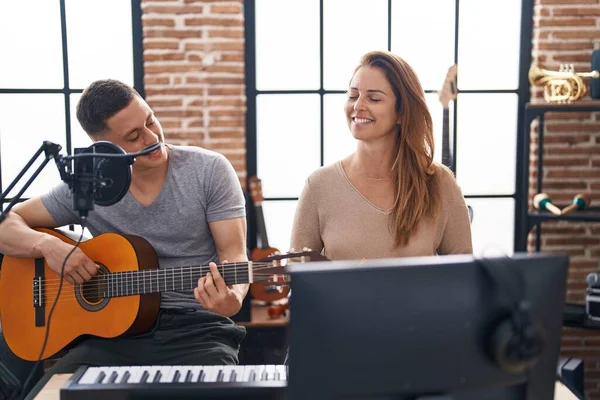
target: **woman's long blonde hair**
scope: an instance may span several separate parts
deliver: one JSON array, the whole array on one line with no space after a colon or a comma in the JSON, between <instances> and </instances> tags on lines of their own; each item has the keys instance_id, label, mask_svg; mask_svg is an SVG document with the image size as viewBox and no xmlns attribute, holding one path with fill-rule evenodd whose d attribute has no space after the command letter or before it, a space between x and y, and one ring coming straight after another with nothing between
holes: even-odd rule
<instances>
[{"instance_id":1,"label":"woman's long blonde hair","mask_svg":"<svg viewBox=\"0 0 600 400\"><path fill-rule=\"evenodd\" d=\"M436 167L433 161L433 151L434 147L432 119L426 103L423 89L415 72L405 61L393 53L385 51L373 51L364 55L355 71L362 67L378 68L384 73L392 88L396 99L396 109L400 116L400 123L398 131L396 156L392 167L395 186L395 200L390 217L390 228L393 232L396 247L405 246L423 218L433 218L439 212L439 183L436 177Z\"/></svg>"}]
</instances>

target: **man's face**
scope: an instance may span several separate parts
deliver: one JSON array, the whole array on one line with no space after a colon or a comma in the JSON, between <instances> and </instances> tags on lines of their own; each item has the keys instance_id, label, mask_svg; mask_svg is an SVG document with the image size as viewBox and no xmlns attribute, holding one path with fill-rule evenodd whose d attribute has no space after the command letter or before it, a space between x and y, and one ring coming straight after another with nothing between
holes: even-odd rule
<instances>
[{"instance_id":1,"label":"man's face","mask_svg":"<svg viewBox=\"0 0 600 400\"><path fill-rule=\"evenodd\" d=\"M100 134L97 139L109 141L119 146L128 153L135 153L140 151L149 146L158 142L164 143L164 136L161 125L146 102L140 96L135 96L129 105L107 120L108 130ZM137 170L157 167L163 165L167 160L167 148L163 146L149 154L137 157L133 167Z\"/></svg>"}]
</instances>

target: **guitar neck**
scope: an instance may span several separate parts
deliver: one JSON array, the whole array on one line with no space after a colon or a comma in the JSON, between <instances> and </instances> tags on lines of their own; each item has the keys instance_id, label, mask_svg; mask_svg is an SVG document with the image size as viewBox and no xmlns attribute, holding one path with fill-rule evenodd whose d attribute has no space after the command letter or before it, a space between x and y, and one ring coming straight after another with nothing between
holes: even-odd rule
<instances>
[{"instance_id":1,"label":"guitar neck","mask_svg":"<svg viewBox=\"0 0 600 400\"><path fill-rule=\"evenodd\" d=\"M442 148L442 164L446 166L452 170L452 158L450 150L449 135L449 108L444 106L443 111L443 125Z\"/></svg>"},{"instance_id":2,"label":"guitar neck","mask_svg":"<svg viewBox=\"0 0 600 400\"><path fill-rule=\"evenodd\" d=\"M197 285L199 278L206 275L210 270L208 265L204 266L186 266L161 269L151 269L135 271L118 272L98 275L95 287L98 289L98 295L105 297L115 297L194 289ZM250 276L251 264L247 262L241 263L230 263L218 266L219 271L224 280L226 285L250 283Z\"/></svg>"},{"instance_id":3,"label":"guitar neck","mask_svg":"<svg viewBox=\"0 0 600 400\"><path fill-rule=\"evenodd\" d=\"M263 212L262 203L255 205L256 212L257 228L260 237L261 243L261 248L270 248L266 229L264 214Z\"/></svg>"}]
</instances>

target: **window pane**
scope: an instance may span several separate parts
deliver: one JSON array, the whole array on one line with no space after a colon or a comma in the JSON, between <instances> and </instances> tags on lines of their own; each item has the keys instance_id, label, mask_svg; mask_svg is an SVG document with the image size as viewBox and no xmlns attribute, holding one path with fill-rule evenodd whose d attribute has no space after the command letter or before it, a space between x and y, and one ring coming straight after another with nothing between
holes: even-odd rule
<instances>
[{"instance_id":1,"label":"window pane","mask_svg":"<svg viewBox=\"0 0 600 400\"><path fill-rule=\"evenodd\" d=\"M473 208L473 219L471 227L474 255L479 256L489 256L500 253L508 255L512 255L514 248L514 209L515 207L513 199L491 199L479 198L477 199L466 199L467 204Z\"/></svg>"},{"instance_id":2,"label":"window pane","mask_svg":"<svg viewBox=\"0 0 600 400\"><path fill-rule=\"evenodd\" d=\"M516 94L459 94L457 105L458 109L457 134L457 177L465 195L472 194L513 194L515 190L516 159L517 102L518 98Z\"/></svg>"},{"instance_id":3,"label":"window pane","mask_svg":"<svg viewBox=\"0 0 600 400\"><path fill-rule=\"evenodd\" d=\"M257 172L263 183L263 192L265 197L297 197L300 193L307 177L320 166L320 120L321 114L319 94L282 94L280 95L257 95Z\"/></svg>"},{"instance_id":4,"label":"window pane","mask_svg":"<svg viewBox=\"0 0 600 400\"><path fill-rule=\"evenodd\" d=\"M98 79L109 78L118 79L133 86L133 51L131 2L120 0L98 0L94 1L66 0L67 32L69 64L69 79L71 88L83 89L91 82Z\"/></svg>"},{"instance_id":5,"label":"window pane","mask_svg":"<svg viewBox=\"0 0 600 400\"><path fill-rule=\"evenodd\" d=\"M60 1L37 0L21 0L17 1L0 1L0 70L0 88L64 88L60 8Z\"/></svg>"},{"instance_id":6,"label":"window pane","mask_svg":"<svg viewBox=\"0 0 600 400\"><path fill-rule=\"evenodd\" d=\"M362 55L372 50L387 50L387 42L388 26L387 21L388 11L387 0L324 0L324 88L328 90L346 90L351 79L353 71L358 64Z\"/></svg>"},{"instance_id":7,"label":"window pane","mask_svg":"<svg viewBox=\"0 0 600 400\"><path fill-rule=\"evenodd\" d=\"M92 142L88 135L84 131L76 117L76 107L79 100L81 96L81 93L75 93L70 95L71 131L71 135L72 155L75 148L86 148L90 146Z\"/></svg>"},{"instance_id":8,"label":"window pane","mask_svg":"<svg viewBox=\"0 0 600 400\"><path fill-rule=\"evenodd\" d=\"M265 220L265 224L268 236L270 246L276 248L281 252L289 252L290 241L294 215L296 207L297 201L265 201L263 204L263 211ZM298 250L302 249L294 249Z\"/></svg>"},{"instance_id":9,"label":"window pane","mask_svg":"<svg viewBox=\"0 0 600 400\"><path fill-rule=\"evenodd\" d=\"M324 96L324 165L328 165L344 158L355 151L356 145L356 141L352 135L347 124L344 108L347 98L346 94L330 94Z\"/></svg>"},{"instance_id":10,"label":"window pane","mask_svg":"<svg viewBox=\"0 0 600 400\"><path fill-rule=\"evenodd\" d=\"M459 38L458 83L459 89L518 89L518 82L521 20L521 0L504 0L492 1L470 0L461 0L459 14ZM493 16L493 18L485 18L481 16Z\"/></svg>"},{"instance_id":11,"label":"window pane","mask_svg":"<svg viewBox=\"0 0 600 400\"><path fill-rule=\"evenodd\" d=\"M416 1L392 2L392 8L391 49L411 65L417 73L425 90L437 90L442 86L448 67L454 64L455 26L455 2L446 0L422 0Z\"/></svg>"},{"instance_id":12,"label":"window pane","mask_svg":"<svg viewBox=\"0 0 600 400\"><path fill-rule=\"evenodd\" d=\"M0 142L2 166L2 185L4 191L33 156L45 140L61 145L63 149L60 154L66 154L65 148L65 120L64 97L60 94L0 94ZM23 195L23 197L30 197L42 194L60 182L60 175L54 161L50 161ZM45 155L41 154L38 158L36 163L29 168L28 173L24 176L10 193L9 197L16 195L43 160ZM36 115L32 119L32 113Z\"/></svg>"},{"instance_id":13,"label":"window pane","mask_svg":"<svg viewBox=\"0 0 600 400\"><path fill-rule=\"evenodd\" d=\"M320 19L319 0L261 0L256 2L256 85L258 90L312 90L320 89Z\"/></svg>"}]
</instances>

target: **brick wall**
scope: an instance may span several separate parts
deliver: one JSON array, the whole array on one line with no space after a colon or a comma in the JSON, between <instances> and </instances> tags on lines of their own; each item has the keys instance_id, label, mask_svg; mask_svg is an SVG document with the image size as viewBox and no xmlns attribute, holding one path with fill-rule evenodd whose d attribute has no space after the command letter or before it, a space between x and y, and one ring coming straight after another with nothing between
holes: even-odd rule
<instances>
[{"instance_id":1,"label":"brick wall","mask_svg":"<svg viewBox=\"0 0 600 400\"><path fill-rule=\"evenodd\" d=\"M544 151L544 183L543 190L549 194L554 203L564 206L570 203L574 195L581 192L589 192L592 196L592 206L600 204L600 113L556 113L546 115ZM534 18L533 62L544 65L548 69L557 71L561 63L573 63L576 71L589 72L592 51L600 48L600 0L535 0ZM600 223L551 222L542 224L542 250L550 252L566 252L571 258L569 274L567 300L584 303L585 277L589 272L600 270L598 259L600 255ZM586 371L586 391L591 399L600 399L600 332L588 331L564 328L561 352L566 355L584 359ZM537 138L534 132L532 139L531 155L530 200L535 193ZM542 89L535 87L532 91L532 101L543 101Z\"/></svg>"},{"instance_id":2,"label":"brick wall","mask_svg":"<svg viewBox=\"0 0 600 400\"><path fill-rule=\"evenodd\" d=\"M144 82L147 102L153 109L163 126L167 141L174 144L195 145L220 152L230 160L243 183L246 175L245 151L245 112L246 108L244 66L244 34L243 1L185 0L142 0L143 45L144 49Z\"/></svg>"}]
</instances>

